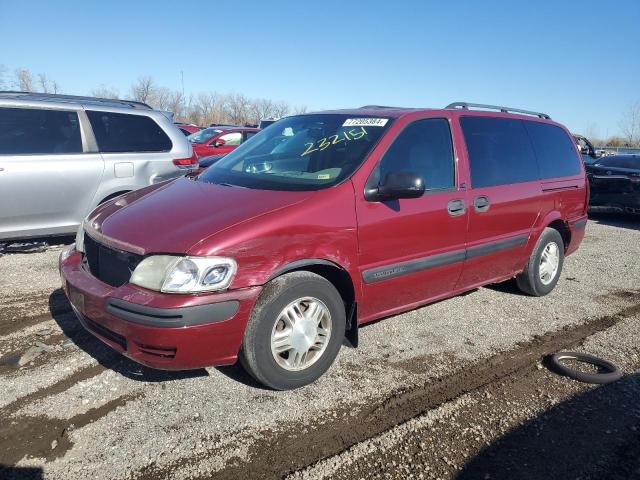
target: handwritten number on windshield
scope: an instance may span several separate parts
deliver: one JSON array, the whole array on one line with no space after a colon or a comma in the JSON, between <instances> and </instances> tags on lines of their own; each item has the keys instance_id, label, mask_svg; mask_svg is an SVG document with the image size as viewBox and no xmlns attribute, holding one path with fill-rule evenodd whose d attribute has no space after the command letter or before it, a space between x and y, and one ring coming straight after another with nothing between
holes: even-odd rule
<instances>
[{"instance_id":1,"label":"handwritten number on windshield","mask_svg":"<svg viewBox=\"0 0 640 480\"><path fill-rule=\"evenodd\" d=\"M359 129L353 129L346 131L341 135L332 135L328 137L323 137L315 142L305 143L306 149L300 156L304 156L316 151L322 151L333 145L343 142L354 140L358 140L365 136L367 133L364 127L360 127Z\"/></svg>"}]
</instances>

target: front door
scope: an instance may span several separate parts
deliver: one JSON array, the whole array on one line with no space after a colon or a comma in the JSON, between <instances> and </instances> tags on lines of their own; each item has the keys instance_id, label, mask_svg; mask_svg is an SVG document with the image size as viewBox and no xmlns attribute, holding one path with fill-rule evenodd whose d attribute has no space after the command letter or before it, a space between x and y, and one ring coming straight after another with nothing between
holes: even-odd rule
<instances>
[{"instance_id":1,"label":"front door","mask_svg":"<svg viewBox=\"0 0 640 480\"><path fill-rule=\"evenodd\" d=\"M363 300L358 316L364 321L409 308L446 294L453 289L461 273L465 252L465 238L467 223L467 213L464 203L464 191L458 189L454 152L449 121L443 118L426 118L413 121L404 127L383 156L367 183L367 187L384 179L389 172L409 172L419 175L423 180L426 190L422 197L377 202L359 198L356 205L360 251L360 267L363 284Z\"/></svg>"}]
</instances>

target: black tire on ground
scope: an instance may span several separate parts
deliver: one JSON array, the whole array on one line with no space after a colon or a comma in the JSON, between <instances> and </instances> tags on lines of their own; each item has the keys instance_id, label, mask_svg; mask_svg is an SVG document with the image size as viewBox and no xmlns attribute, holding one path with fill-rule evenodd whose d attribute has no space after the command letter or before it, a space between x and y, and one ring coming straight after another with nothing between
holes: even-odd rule
<instances>
[{"instance_id":1,"label":"black tire on ground","mask_svg":"<svg viewBox=\"0 0 640 480\"><path fill-rule=\"evenodd\" d=\"M278 390L295 389L311 383L323 375L333 362L339 351L345 335L346 315L343 300L334 286L324 278L311 272L299 271L286 274L276 278L266 285L255 305L245 331L240 353L240 360L244 368L258 381L266 386ZM303 370L291 371L280 366L276 361L271 350L271 335L275 324L281 311L292 302L302 297L314 297L322 301L329 310L332 324L327 347L317 361Z\"/></svg>"},{"instance_id":2,"label":"black tire on ground","mask_svg":"<svg viewBox=\"0 0 640 480\"><path fill-rule=\"evenodd\" d=\"M555 287L561 275L564 261L564 242L562 237L558 231L552 228L546 228L538 240L527 264L522 272L516 276L516 283L520 290L527 294L534 296L544 296L551 292ZM559 264L555 276L550 283L546 285L541 281L539 273L541 257L545 248L552 242L558 246L559 256Z\"/></svg>"},{"instance_id":3,"label":"black tire on ground","mask_svg":"<svg viewBox=\"0 0 640 480\"><path fill-rule=\"evenodd\" d=\"M604 384L614 382L622 377L622 371L614 364L603 359L588 354L576 352L559 352L549 356L549 361L553 369L558 373L582 382L596 384ZM605 372L591 373L583 372L572 369L563 364L562 361L567 359L579 361L597 366L606 371Z\"/></svg>"}]
</instances>

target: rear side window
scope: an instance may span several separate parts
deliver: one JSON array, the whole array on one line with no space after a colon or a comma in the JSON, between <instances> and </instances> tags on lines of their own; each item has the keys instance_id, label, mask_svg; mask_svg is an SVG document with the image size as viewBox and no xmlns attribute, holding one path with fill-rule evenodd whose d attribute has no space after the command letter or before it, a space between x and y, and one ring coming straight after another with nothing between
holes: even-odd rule
<instances>
[{"instance_id":1,"label":"rear side window","mask_svg":"<svg viewBox=\"0 0 640 480\"><path fill-rule=\"evenodd\" d=\"M69 111L17 108L0 108L0 154L10 154L14 155L27 154L63 154L82 153L83 149L77 113Z\"/></svg>"},{"instance_id":2,"label":"rear side window","mask_svg":"<svg viewBox=\"0 0 640 480\"><path fill-rule=\"evenodd\" d=\"M472 186L476 188L531 181L539 179L538 166L527 134L521 121L513 119L485 117L461 117L461 123L469 156Z\"/></svg>"},{"instance_id":3,"label":"rear side window","mask_svg":"<svg viewBox=\"0 0 640 480\"><path fill-rule=\"evenodd\" d=\"M531 140L540 171L540 177L543 179L575 175L580 173L579 159L572 139L568 136L564 130L556 126L539 122L522 121Z\"/></svg>"},{"instance_id":4,"label":"rear side window","mask_svg":"<svg viewBox=\"0 0 640 480\"><path fill-rule=\"evenodd\" d=\"M236 146L241 144L242 140L242 133L240 132L234 132L222 135L218 138L218 140L222 140L224 141L226 146Z\"/></svg>"},{"instance_id":5,"label":"rear side window","mask_svg":"<svg viewBox=\"0 0 640 480\"><path fill-rule=\"evenodd\" d=\"M142 115L135 115L95 111L87 111L96 139L99 150L106 153L127 152L166 152L171 150L172 142L164 131L152 118Z\"/></svg>"},{"instance_id":6,"label":"rear side window","mask_svg":"<svg viewBox=\"0 0 640 480\"><path fill-rule=\"evenodd\" d=\"M415 121L402 130L384 155L380 163L380 178L383 182L387 174L391 172L410 172L419 175L422 179L427 190L450 188L454 186L454 179L455 175L453 150L449 124L446 119L436 118Z\"/></svg>"}]
</instances>

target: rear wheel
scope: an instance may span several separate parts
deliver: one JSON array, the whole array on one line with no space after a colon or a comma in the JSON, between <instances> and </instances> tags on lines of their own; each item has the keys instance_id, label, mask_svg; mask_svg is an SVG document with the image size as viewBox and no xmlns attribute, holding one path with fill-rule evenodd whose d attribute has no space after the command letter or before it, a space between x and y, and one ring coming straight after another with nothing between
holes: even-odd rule
<instances>
[{"instance_id":1,"label":"rear wheel","mask_svg":"<svg viewBox=\"0 0 640 480\"><path fill-rule=\"evenodd\" d=\"M319 275L309 272L293 272L277 278L268 283L255 306L244 334L240 358L244 367L255 379L269 387L280 390L293 389L312 383L330 367L338 353L345 334L345 309L341 296L331 283Z\"/></svg>"},{"instance_id":2,"label":"rear wheel","mask_svg":"<svg viewBox=\"0 0 640 480\"><path fill-rule=\"evenodd\" d=\"M557 230L550 228L546 228L538 240L529 260L524 270L516 276L517 285L521 291L530 295L537 296L544 296L551 292L555 287L559 279L562 270L564 259L564 243L561 235Z\"/></svg>"}]
</instances>

